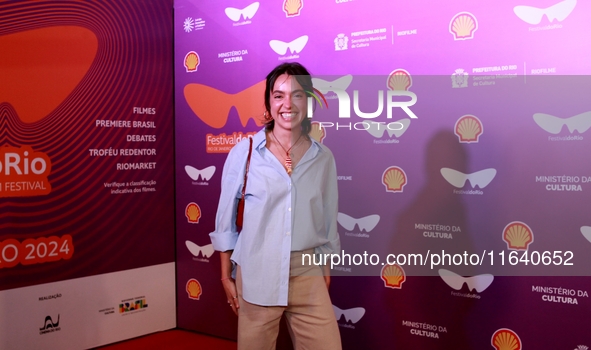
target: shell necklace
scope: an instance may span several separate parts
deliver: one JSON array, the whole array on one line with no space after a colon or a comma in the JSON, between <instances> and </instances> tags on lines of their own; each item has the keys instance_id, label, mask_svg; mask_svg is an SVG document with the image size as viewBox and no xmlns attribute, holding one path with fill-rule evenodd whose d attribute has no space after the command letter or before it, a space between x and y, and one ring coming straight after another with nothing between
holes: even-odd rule
<instances>
[{"instance_id":1,"label":"shell necklace","mask_svg":"<svg viewBox=\"0 0 591 350\"><path fill-rule=\"evenodd\" d=\"M285 161L284 166L286 169L288 175L291 175L292 171L292 160L289 152L291 151L294 146L296 146L301 138L302 134L301 133L299 137L296 141L290 148L286 150L284 146L280 143L274 134L274 132L272 129L272 135L275 140L286 153L286 157Z\"/></svg>"}]
</instances>

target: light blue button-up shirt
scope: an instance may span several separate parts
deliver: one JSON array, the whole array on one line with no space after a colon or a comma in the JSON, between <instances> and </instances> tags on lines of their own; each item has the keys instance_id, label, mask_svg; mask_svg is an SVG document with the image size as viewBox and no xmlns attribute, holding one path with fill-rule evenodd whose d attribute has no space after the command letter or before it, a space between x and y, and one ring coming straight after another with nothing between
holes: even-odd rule
<instances>
[{"instance_id":1,"label":"light blue button-up shirt","mask_svg":"<svg viewBox=\"0 0 591 350\"><path fill-rule=\"evenodd\" d=\"M234 146L228 155L223 170L221 192L216 218L216 229L210 235L214 248L219 251L233 250L232 261L241 266L244 300L254 304L268 306L287 306L290 271L290 255L292 251L301 251L314 248L316 253L340 253L340 242L337 230L338 196L335 160L329 149L312 139L312 144L293 170L290 178L279 160L267 149L265 131L261 130L253 138L253 148L247 182L243 229L238 235L235 224L237 201L241 193L250 142L246 139Z\"/></svg>"}]
</instances>

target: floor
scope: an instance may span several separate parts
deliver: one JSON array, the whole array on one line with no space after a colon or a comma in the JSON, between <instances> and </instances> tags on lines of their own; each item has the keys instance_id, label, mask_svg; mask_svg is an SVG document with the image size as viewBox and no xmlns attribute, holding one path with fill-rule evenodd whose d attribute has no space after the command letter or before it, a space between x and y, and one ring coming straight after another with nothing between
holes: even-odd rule
<instances>
[{"instance_id":1,"label":"floor","mask_svg":"<svg viewBox=\"0 0 591 350\"><path fill-rule=\"evenodd\" d=\"M176 329L170 330L151 334L137 338L101 347L94 349L107 350L171 350L200 349L207 350L211 349L220 350L237 350L236 342L209 336L193 332Z\"/></svg>"}]
</instances>

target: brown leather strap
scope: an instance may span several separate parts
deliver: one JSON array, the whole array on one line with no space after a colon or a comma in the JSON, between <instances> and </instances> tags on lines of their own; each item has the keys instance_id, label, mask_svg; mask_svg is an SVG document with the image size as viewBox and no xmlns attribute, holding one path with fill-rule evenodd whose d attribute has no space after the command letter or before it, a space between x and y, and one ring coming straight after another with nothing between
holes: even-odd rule
<instances>
[{"instance_id":1,"label":"brown leather strap","mask_svg":"<svg viewBox=\"0 0 591 350\"><path fill-rule=\"evenodd\" d=\"M245 195L247 180L247 174L248 176L250 162L252 151L253 142L252 137L249 137L250 144L249 149L249 151L246 164L244 177L244 181L241 195L243 200L245 199Z\"/></svg>"}]
</instances>

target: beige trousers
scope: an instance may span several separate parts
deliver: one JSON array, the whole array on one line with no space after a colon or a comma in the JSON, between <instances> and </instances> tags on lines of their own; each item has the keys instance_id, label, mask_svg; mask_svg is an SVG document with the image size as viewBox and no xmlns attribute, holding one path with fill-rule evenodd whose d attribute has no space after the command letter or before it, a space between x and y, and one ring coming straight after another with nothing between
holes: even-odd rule
<instances>
[{"instance_id":1,"label":"beige trousers","mask_svg":"<svg viewBox=\"0 0 591 350\"><path fill-rule=\"evenodd\" d=\"M282 315L285 314L293 345L295 350L309 349L338 350L342 348L340 334L325 281L318 266L312 267L318 270L313 273L294 273L294 270L300 270L302 266L296 266L298 261L301 265L301 252L292 252L291 258L292 268L288 292L288 306L260 306L246 302L242 296L242 282L240 266L237 267L236 280L240 307L238 313L238 350L275 350Z\"/></svg>"}]
</instances>

